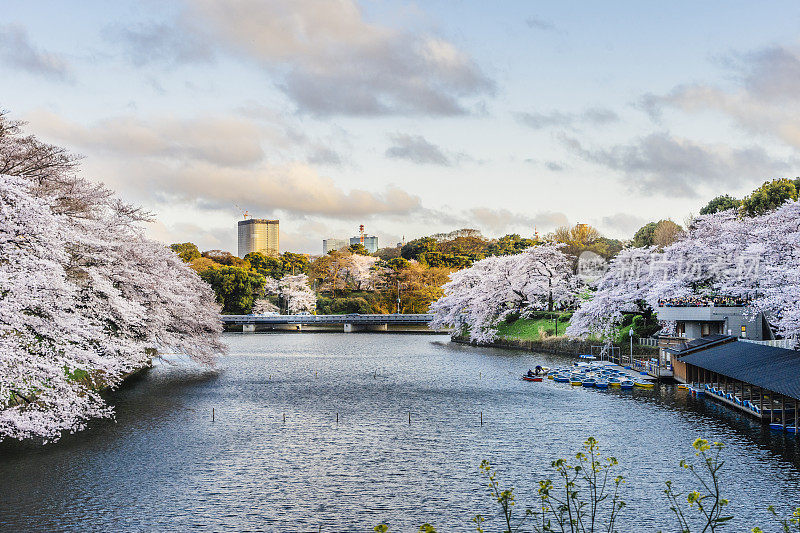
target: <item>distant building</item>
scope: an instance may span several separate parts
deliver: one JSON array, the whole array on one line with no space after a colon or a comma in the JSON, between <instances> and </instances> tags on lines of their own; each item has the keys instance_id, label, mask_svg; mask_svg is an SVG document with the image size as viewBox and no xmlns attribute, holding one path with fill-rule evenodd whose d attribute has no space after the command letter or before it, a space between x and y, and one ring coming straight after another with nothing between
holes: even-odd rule
<instances>
[{"instance_id":1,"label":"distant building","mask_svg":"<svg viewBox=\"0 0 800 533\"><path fill-rule=\"evenodd\" d=\"M279 255L279 220L255 219L246 219L238 222L238 256L242 258L252 252L260 252L265 255L275 257Z\"/></svg>"},{"instance_id":2,"label":"distant building","mask_svg":"<svg viewBox=\"0 0 800 533\"><path fill-rule=\"evenodd\" d=\"M378 249L378 240L377 236L371 236L363 235L363 245L371 254L376 252ZM350 245L360 244L362 236L350 237Z\"/></svg>"},{"instance_id":3,"label":"distant building","mask_svg":"<svg viewBox=\"0 0 800 533\"><path fill-rule=\"evenodd\" d=\"M343 249L349 247L349 241L346 239L342 239L330 238L323 240L323 255L327 255L330 251Z\"/></svg>"}]
</instances>

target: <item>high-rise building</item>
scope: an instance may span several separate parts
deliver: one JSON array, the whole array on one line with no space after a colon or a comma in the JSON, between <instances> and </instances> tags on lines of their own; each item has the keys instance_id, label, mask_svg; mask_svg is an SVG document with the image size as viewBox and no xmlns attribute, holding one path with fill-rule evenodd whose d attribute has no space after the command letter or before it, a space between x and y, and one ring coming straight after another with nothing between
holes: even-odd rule
<instances>
[{"instance_id":1,"label":"high-rise building","mask_svg":"<svg viewBox=\"0 0 800 533\"><path fill-rule=\"evenodd\" d=\"M378 249L378 240L377 236L373 236L363 235L363 244L369 253L375 253ZM356 236L350 238L350 245L362 243L362 236Z\"/></svg>"},{"instance_id":2,"label":"high-rise building","mask_svg":"<svg viewBox=\"0 0 800 533\"><path fill-rule=\"evenodd\" d=\"M333 250L338 250L349 247L349 243L347 239L342 239L330 238L328 239L323 239L323 255L325 255L329 252Z\"/></svg>"},{"instance_id":3,"label":"high-rise building","mask_svg":"<svg viewBox=\"0 0 800 533\"><path fill-rule=\"evenodd\" d=\"M255 219L247 219L238 222L238 256L242 258L250 252L260 252L265 255L275 257L279 255L279 220Z\"/></svg>"}]
</instances>

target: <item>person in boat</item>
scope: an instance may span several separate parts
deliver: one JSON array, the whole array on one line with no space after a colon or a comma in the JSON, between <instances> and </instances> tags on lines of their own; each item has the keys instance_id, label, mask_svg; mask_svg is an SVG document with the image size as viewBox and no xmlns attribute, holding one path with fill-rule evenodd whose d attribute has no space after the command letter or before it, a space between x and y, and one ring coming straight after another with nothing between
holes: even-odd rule
<instances>
[{"instance_id":1,"label":"person in boat","mask_svg":"<svg viewBox=\"0 0 800 533\"><path fill-rule=\"evenodd\" d=\"M539 376L538 375L543 372L543 370L542 366L538 365L535 368L535 375Z\"/></svg>"},{"instance_id":2,"label":"person in boat","mask_svg":"<svg viewBox=\"0 0 800 533\"><path fill-rule=\"evenodd\" d=\"M527 377L533 377L534 375L533 371L529 369L527 372Z\"/></svg>"}]
</instances>

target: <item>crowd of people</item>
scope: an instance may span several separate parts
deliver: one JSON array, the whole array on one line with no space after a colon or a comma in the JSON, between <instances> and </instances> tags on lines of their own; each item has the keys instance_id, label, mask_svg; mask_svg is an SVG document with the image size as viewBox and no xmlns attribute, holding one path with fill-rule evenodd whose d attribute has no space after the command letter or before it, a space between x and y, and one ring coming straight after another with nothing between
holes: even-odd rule
<instances>
[{"instance_id":1,"label":"crowd of people","mask_svg":"<svg viewBox=\"0 0 800 533\"><path fill-rule=\"evenodd\" d=\"M664 299L660 299L658 303L659 307L742 307L747 305L749 301L745 298L732 296L687 296L678 298Z\"/></svg>"}]
</instances>

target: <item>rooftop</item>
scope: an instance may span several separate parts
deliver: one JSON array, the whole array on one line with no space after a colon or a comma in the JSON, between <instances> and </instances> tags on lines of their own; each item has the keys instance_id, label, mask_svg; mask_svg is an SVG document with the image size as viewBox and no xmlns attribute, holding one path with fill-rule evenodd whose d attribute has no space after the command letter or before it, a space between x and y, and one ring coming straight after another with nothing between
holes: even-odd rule
<instances>
[{"instance_id":1,"label":"rooftop","mask_svg":"<svg viewBox=\"0 0 800 533\"><path fill-rule=\"evenodd\" d=\"M682 350L677 347L668 350L677 355L680 361L701 368L780 394L800 400L800 351L735 341L735 337L716 335L692 341ZM697 341L707 341L702 343Z\"/></svg>"}]
</instances>

